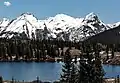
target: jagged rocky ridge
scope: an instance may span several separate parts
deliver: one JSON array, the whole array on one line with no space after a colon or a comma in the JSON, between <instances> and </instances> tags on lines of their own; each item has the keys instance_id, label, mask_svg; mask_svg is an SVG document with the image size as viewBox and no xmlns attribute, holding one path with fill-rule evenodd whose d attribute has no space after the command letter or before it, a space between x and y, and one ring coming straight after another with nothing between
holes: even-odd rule
<instances>
[{"instance_id":1,"label":"jagged rocky ridge","mask_svg":"<svg viewBox=\"0 0 120 83\"><path fill-rule=\"evenodd\" d=\"M48 39L55 39L67 41L82 41L92 36L109 29L118 26L120 24L119 22L114 24L104 24L95 13L91 13L86 16L87 17L81 18L76 18L63 14L58 14L54 17L50 17L44 20L39 20L33 15L29 13L23 13L18 17L12 20L7 19L5 18L1 21L0 22L0 37L10 38L14 38L31 39L41 39L39 40Z\"/></svg>"}]
</instances>

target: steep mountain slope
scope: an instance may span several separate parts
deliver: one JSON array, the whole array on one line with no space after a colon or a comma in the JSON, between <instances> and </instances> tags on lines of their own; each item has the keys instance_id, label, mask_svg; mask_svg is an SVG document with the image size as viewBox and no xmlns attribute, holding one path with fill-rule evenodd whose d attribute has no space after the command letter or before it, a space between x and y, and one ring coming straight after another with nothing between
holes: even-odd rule
<instances>
[{"instance_id":1,"label":"steep mountain slope","mask_svg":"<svg viewBox=\"0 0 120 83\"><path fill-rule=\"evenodd\" d=\"M0 33L4 30L7 25L9 24L10 20L6 18L3 18L0 22Z\"/></svg>"},{"instance_id":2,"label":"steep mountain slope","mask_svg":"<svg viewBox=\"0 0 120 83\"><path fill-rule=\"evenodd\" d=\"M17 18L12 20L6 25L4 30L1 32L4 33L1 37L9 37L9 38L13 37L14 32L15 33L19 33L17 34L21 33L25 33L27 37L31 38L31 34L34 33L37 28L39 28L39 24L37 19L32 15L27 13L28 14L23 14L21 15Z\"/></svg>"},{"instance_id":3,"label":"steep mountain slope","mask_svg":"<svg viewBox=\"0 0 120 83\"><path fill-rule=\"evenodd\" d=\"M97 15L93 13L88 14L85 18L76 18L63 14L58 14L54 17L50 17L44 20L39 20L33 15L29 13L25 13L23 14L22 14L18 17L10 21L7 19L2 19L4 20L0 22L0 37L4 37L11 38L15 37L16 38L26 38L43 39L51 39L55 38L59 40L69 41L67 40L74 41L82 41L92 36L109 29L112 28L114 28L114 26L118 26L120 23L119 23L112 25L108 25L104 24L101 20L100 21Z\"/></svg>"},{"instance_id":4,"label":"steep mountain slope","mask_svg":"<svg viewBox=\"0 0 120 83\"><path fill-rule=\"evenodd\" d=\"M98 34L96 34L96 35L91 37L84 41L87 42L96 42L108 44L119 44L120 40L120 24L119 26L115 25L118 26L111 29L105 31Z\"/></svg>"}]
</instances>

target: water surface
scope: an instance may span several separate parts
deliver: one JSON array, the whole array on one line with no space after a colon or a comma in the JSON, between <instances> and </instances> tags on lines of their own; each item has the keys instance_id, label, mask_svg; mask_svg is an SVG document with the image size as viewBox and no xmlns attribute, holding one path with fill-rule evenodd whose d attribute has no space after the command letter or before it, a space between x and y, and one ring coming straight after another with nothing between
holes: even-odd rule
<instances>
[{"instance_id":1,"label":"water surface","mask_svg":"<svg viewBox=\"0 0 120 83\"><path fill-rule=\"evenodd\" d=\"M109 77L107 78L111 77L109 78L116 77L118 76L116 75L120 75L120 66L118 65L103 65L105 73L105 77Z\"/></svg>"},{"instance_id":2,"label":"water surface","mask_svg":"<svg viewBox=\"0 0 120 83\"><path fill-rule=\"evenodd\" d=\"M51 81L59 79L60 75L61 68L61 64L59 63L50 63L46 62L40 63L34 63L36 62L28 63L22 62L18 63L12 62L13 63L3 62L5 63L0 63L0 75L3 76L4 79L7 80L11 80L13 76L16 80L22 80L20 81L24 80L27 81L36 80L36 78L38 75L40 79L44 81L47 80Z\"/></svg>"},{"instance_id":3,"label":"water surface","mask_svg":"<svg viewBox=\"0 0 120 83\"><path fill-rule=\"evenodd\" d=\"M38 63L32 62L31 63L19 62L20 63L14 62L10 63L6 62L1 62L0 65L0 75L3 76L4 79L7 80L11 80L13 76L16 80L20 80L23 81L21 80L29 81L36 80L36 77L39 76L39 78L43 81L49 81L47 80L51 81L58 80L60 78L60 74L62 66L62 63L60 63L54 62L56 63L42 62ZM103 65L105 72L106 72L105 77L117 77L115 76L120 75L120 66L104 65Z\"/></svg>"}]
</instances>

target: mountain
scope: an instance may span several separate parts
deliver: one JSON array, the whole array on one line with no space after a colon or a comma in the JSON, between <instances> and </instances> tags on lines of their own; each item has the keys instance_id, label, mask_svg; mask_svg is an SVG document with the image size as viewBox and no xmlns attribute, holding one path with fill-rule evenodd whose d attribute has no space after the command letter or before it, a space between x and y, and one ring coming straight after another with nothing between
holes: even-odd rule
<instances>
[{"instance_id":1,"label":"mountain","mask_svg":"<svg viewBox=\"0 0 120 83\"><path fill-rule=\"evenodd\" d=\"M24 13L22 14L18 17L12 20L5 18L4 19L0 21L0 37L13 38L32 39L32 38L35 39L55 39L67 41L82 41L90 37L107 30L118 26L120 25L120 22L113 24L104 24L95 13L91 12L93 13L91 13L87 15L83 18L77 18L73 17L63 14L57 14L56 16L47 18L48 19L42 20L38 20L33 14L29 13Z\"/></svg>"},{"instance_id":2,"label":"mountain","mask_svg":"<svg viewBox=\"0 0 120 83\"><path fill-rule=\"evenodd\" d=\"M93 43L97 42L107 44L119 44L120 40L120 24L119 26L115 25L118 26L113 28L100 33L93 36L84 41L85 42L95 42Z\"/></svg>"}]
</instances>

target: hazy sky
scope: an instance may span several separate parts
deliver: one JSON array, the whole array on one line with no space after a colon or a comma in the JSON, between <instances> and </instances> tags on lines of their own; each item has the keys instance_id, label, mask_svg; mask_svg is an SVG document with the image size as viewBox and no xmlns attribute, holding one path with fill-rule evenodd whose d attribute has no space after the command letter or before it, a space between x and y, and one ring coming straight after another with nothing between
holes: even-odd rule
<instances>
[{"instance_id":1,"label":"hazy sky","mask_svg":"<svg viewBox=\"0 0 120 83\"><path fill-rule=\"evenodd\" d=\"M30 12L34 14L37 18L42 19L43 19L50 16L54 16L59 13L63 13L71 16L80 17L85 17L88 13L95 12L98 16L99 14L99 18L106 23L113 23L119 21L120 21L120 0L0 0L0 18L7 17L11 19L11 18L15 18L15 17L20 15L21 14L26 12Z\"/></svg>"}]
</instances>

